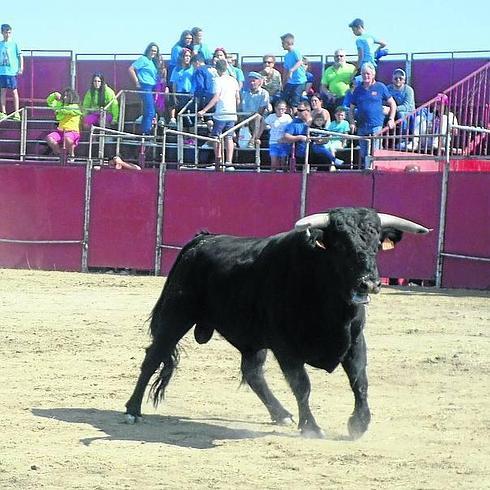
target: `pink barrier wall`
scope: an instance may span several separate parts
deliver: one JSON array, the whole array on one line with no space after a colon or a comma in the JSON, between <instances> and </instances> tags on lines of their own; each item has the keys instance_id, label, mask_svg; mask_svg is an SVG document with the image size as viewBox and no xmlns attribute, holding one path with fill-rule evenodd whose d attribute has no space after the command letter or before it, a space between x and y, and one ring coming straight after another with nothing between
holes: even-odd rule
<instances>
[{"instance_id":1,"label":"pink barrier wall","mask_svg":"<svg viewBox=\"0 0 490 490\"><path fill-rule=\"evenodd\" d=\"M379 253L378 263L381 276L407 278L434 279L435 275L441 186L441 173L401 173L375 173L375 180L373 207L380 212L392 214L412 220L435 230L427 235L417 236L405 233L403 239L393 250Z\"/></svg>"},{"instance_id":2,"label":"pink barrier wall","mask_svg":"<svg viewBox=\"0 0 490 490\"><path fill-rule=\"evenodd\" d=\"M89 231L90 235L88 261L89 267L106 267L129 268L143 270L154 270L155 239L157 214L158 173L150 169L139 172L125 172L109 169L104 169L95 173L93 180Z\"/></svg>"},{"instance_id":3,"label":"pink barrier wall","mask_svg":"<svg viewBox=\"0 0 490 490\"><path fill-rule=\"evenodd\" d=\"M167 247L180 247L201 230L241 235L264 236L290 229L300 213L301 174L231 173L168 171L165 177L163 240L162 269L166 274L179 251ZM379 211L406 217L434 229L428 236L405 235L404 240L392 251L380 253L379 262L381 276L423 279L435 279L441 181L442 173L409 173L378 172L370 173L311 173L308 182L306 210L308 214L339 206L371 206ZM156 240L158 173L151 169L135 172L104 169L94 172L93 178L89 233L88 262L91 268L114 267L153 271ZM0 164L0 238L22 240L82 240L83 234L85 175L84 168L25 164ZM445 252L490 258L490 173L456 172L450 174ZM81 270L81 244L0 244L0 266L52 270ZM443 287L490 288L490 263L447 258L444 262Z\"/></svg>"},{"instance_id":4,"label":"pink barrier wall","mask_svg":"<svg viewBox=\"0 0 490 490\"><path fill-rule=\"evenodd\" d=\"M168 171L165 180L165 198L163 236L165 245L182 246L201 230L206 230L212 233L224 233L245 236L265 236L288 230L299 215L301 178L300 174L217 173L211 172L189 172ZM167 273L178 252L164 247L162 256L163 272Z\"/></svg>"},{"instance_id":5,"label":"pink barrier wall","mask_svg":"<svg viewBox=\"0 0 490 490\"><path fill-rule=\"evenodd\" d=\"M54 167L11 165L2 165L0 181L0 237L4 239L31 240L83 240L83 231L85 181L83 168ZM1 266L17 268L29 268L49 270L80 270L81 258L81 244L16 244L0 243Z\"/></svg>"},{"instance_id":6,"label":"pink barrier wall","mask_svg":"<svg viewBox=\"0 0 490 490\"><path fill-rule=\"evenodd\" d=\"M450 174L447 205L447 213L445 243L445 252L449 253L490 258L490 173L470 173L458 172ZM477 261L455 258L444 258L443 280L442 286L452 288L461 287L490 288L490 262Z\"/></svg>"}]
</instances>

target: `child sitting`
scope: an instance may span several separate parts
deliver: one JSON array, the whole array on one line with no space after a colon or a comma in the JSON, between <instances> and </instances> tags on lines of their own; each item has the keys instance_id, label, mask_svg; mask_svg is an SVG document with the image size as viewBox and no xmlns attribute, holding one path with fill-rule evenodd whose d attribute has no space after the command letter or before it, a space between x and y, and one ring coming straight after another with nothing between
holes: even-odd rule
<instances>
[{"instance_id":1,"label":"child sitting","mask_svg":"<svg viewBox=\"0 0 490 490\"><path fill-rule=\"evenodd\" d=\"M66 88L62 93L56 92L51 93L47 99L47 105L54 110L58 126L56 130L48 134L46 138L47 143L56 155L60 154L62 149L66 149L67 153L69 157L74 157L74 148L78 145L80 138L80 122L83 114L80 105L80 100L78 94L70 88Z\"/></svg>"}]
</instances>

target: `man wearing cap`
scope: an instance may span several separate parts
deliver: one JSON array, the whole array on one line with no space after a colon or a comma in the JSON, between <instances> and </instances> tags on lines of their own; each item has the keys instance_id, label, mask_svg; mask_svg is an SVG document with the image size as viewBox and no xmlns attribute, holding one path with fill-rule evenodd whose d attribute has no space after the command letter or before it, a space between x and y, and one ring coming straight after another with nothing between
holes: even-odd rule
<instances>
[{"instance_id":1,"label":"man wearing cap","mask_svg":"<svg viewBox=\"0 0 490 490\"><path fill-rule=\"evenodd\" d=\"M385 42L365 32L364 23L362 19L356 18L348 25L352 30L353 34L357 37L356 44L358 55L357 68L360 70L365 63L371 63L376 68L378 59L383 55L387 55L387 50L385 50L386 44ZM379 48L375 48L377 44Z\"/></svg>"},{"instance_id":2,"label":"man wearing cap","mask_svg":"<svg viewBox=\"0 0 490 490\"><path fill-rule=\"evenodd\" d=\"M395 101L397 107L396 110L396 118L398 119L402 118L415 111L415 102L414 91L412 87L406 84L406 74L404 70L400 68L394 70L392 77L392 83L387 86L388 90ZM388 114L389 108L385 106L385 114Z\"/></svg>"},{"instance_id":3,"label":"man wearing cap","mask_svg":"<svg viewBox=\"0 0 490 490\"><path fill-rule=\"evenodd\" d=\"M320 90L324 103L324 107L333 112L337 106L342 104L345 94L349 89L349 85L356 72L356 67L352 64L346 62L346 52L342 49L337 49L334 54L334 63L326 69L322 77Z\"/></svg>"},{"instance_id":4,"label":"man wearing cap","mask_svg":"<svg viewBox=\"0 0 490 490\"><path fill-rule=\"evenodd\" d=\"M243 92L242 97L242 112L247 113L245 118L254 113L259 113L262 117L266 112L270 111L270 98L269 94L262 86L264 78L261 74L255 71L248 73L248 89ZM251 137L249 144L250 148L255 146L255 140L257 139L260 126L260 120L255 120L250 122L249 126Z\"/></svg>"}]
</instances>

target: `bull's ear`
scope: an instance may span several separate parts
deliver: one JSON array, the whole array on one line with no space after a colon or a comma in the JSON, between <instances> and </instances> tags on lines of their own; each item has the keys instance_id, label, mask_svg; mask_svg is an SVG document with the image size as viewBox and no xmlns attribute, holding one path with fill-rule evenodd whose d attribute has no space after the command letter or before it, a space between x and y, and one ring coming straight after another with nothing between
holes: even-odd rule
<instances>
[{"instance_id":1,"label":"bull's ear","mask_svg":"<svg viewBox=\"0 0 490 490\"><path fill-rule=\"evenodd\" d=\"M327 245L325 240L323 231L317 228L310 228L309 231L309 243L313 248L317 248L325 250L327 249Z\"/></svg>"}]
</instances>

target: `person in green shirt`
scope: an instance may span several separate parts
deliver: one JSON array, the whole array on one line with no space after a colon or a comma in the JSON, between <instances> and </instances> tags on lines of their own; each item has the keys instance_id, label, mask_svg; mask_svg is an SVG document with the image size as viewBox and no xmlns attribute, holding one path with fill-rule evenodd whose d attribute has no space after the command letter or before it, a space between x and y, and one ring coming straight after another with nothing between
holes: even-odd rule
<instances>
[{"instance_id":1,"label":"person in green shirt","mask_svg":"<svg viewBox=\"0 0 490 490\"><path fill-rule=\"evenodd\" d=\"M106 84L104 77L102 73L94 73L92 77L90 88L85 94L83 100L82 105L85 115L83 119L83 125L85 129L89 129L92 125L96 125L100 126L100 122L101 108L107 107L106 112L106 125L117 124L119 117L119 104L113 89Z\"/></svg>"},{"instance_id":2,"label":"person in green shirt","mask_svg":"<svg viewBox=\"0 0 490 490\"><path fill-rule=\"evenodd\" d=\"M334 63L326 69L322 77L320 91L325 106L332 114L337 106L341 105L346 92L348 91L350 82L355 75L356 69L355 65L346 62L346 52L342 49L337 49L334 54Z\"/></svg>"}]
</instances>

